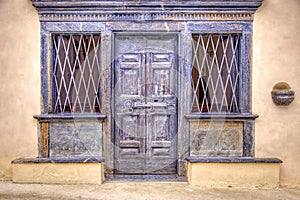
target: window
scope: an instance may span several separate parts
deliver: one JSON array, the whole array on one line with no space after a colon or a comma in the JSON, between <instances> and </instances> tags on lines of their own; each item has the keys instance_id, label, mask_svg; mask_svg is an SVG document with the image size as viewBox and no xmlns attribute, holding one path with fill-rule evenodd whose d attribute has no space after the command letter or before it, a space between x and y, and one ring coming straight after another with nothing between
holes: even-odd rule
<instances>
[{"instance_id":1,"label":"window","mask_svg":"<svg viewBox=\"0 0 300 200\"><path fill-rule=\"evenodd\" d=\"M236 34L193 34L192 37L192 80L193 93L192 104L192 112L209 113L223 113L227 112L234 113L239 113L239 88L240 74L239 61L240 39L240 35Z\"/></svg>"},{"instance_id":2,"label":"window","mask_svg":"<svg viewBox=\"0 0 300 200\"><path fill-rule=\"evenodd\" d=\"M52 74L53 94L52 108L54 113L67 113L69 112L73 113L100 112L101 108L99 91L100 91L100 77L101 72L100 67L100 34L53 34L52 36L54 57Z\"/></svg>"}]
</instances>

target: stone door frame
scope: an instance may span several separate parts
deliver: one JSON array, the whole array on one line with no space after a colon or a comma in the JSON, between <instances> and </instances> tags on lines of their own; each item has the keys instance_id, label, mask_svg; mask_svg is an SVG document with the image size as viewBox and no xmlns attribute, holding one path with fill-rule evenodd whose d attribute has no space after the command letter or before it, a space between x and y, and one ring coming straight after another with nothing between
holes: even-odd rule
<instances>
[{"instance_id":1,"label":"stone door frame","mask_svg":"<svg viewBox=\"0 0 300 200\"><path fill-rule=\"evenodd\" d=\"M52 0L47 1L39 0L33 0L33 5L38 9L41 31L41 113L35 117L39 123L39 157L49 157L49 134L48 123L63 123L67 120L73 120L73 116L69 117L51 114L53 89L51 84L52 48L51 33L101 33L101 62L102 72L101 87L102 93L101 100L102 108L101 113L89 117L100 120L103 129L99 134L103 141L101 157L105 157L106 174L111 175L113 171L113 157L110 152L114 151L113 137L112 104L111 96L112 92L112 73L114 32L122 31L135 32L177 32L179 36L178 71L179 76L178 83L178 103L178 175L186 175L185 159L190 156L191 134L190 121L208 121L212 120L219 121L237 121L243 124L242 130L243 136L243 149L242 156L254 157L254 120L257 116L252 114L251 107L251 72L252 62L251 58L252 38L252 24L254 12L261 4L261 0L243 1L239 0L201 1L195 1L187 2L182 0L175 3L171 1L166 1L162 9L161 4L148 1L141 1L139 5L131 1L116 0L114 5L108 2L98 1L79 3L72 0L66 0L62 3ZM189 89L191 81L190 75L192 55L190 41L193 33L236 33L241 34L241 68L242 72L240 94L242 98L240 104L240 114L230 115L197 115L190 112L192 94ZM104 9L99 9L100 4ZM127 7L131 9L123 11Z\"/></svg>"}]
</instances>

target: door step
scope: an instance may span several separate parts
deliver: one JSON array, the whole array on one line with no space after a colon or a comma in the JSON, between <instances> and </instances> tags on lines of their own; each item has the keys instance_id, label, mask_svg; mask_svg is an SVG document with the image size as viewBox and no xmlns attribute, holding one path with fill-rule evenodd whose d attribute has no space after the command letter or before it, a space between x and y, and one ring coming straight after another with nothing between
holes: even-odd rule
<instances>
[{"instance_id":1,"label":"door step","mask_svg":"<svg viewBox=\"0 0 300 200\"><path fill-rule=\"evenodd\" d=\"M178 182L187 182L187 178L184 176L179 176L175 174L170 174L172 175L114 175L105 177L105 180L108 181L157 181Z\"/></svg>"}]
</instances>

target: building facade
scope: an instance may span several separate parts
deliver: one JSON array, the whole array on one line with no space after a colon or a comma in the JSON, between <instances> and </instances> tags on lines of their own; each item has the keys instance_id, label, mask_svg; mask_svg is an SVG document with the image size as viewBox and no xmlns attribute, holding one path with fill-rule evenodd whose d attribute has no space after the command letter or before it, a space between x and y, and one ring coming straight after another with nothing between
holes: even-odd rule
<instances>
[{"instance_id":1,"label":"building facade","mask_svg":"<svg viewBox=\"0 0 300 200\"><path fill-rule=\"evenodd\" d=\"M255 131L254 122L273 118L261 118L260 106L264 104L254 99L262 99L259 95L266 88L259 89L255 84L261 83L262 79L257 79L265 69L262 65L255 66L267 58L260 58L268 48L264 46L260 50L258 39L260 32L254 19L254 32L252 27L253 21L255 11L261 5L261 1L231 1L143 2L122 1L118 2L88 1L79 3L72 1L57 2L35 0L33 4L39 13L39 20L33 7L26 4L35 18L37 42L35 55L40 55L41 59L33 59L35 63L35 76L30 79L36 87L34 106L34 116L38 123L37 137L28 141L31 145L20 147L26 152L32 150L32 154L12 153L13 157L10 161L20 157L39 157L34 159L23 159L14 161L13 165L28 163L101 163L104 170L100 172L108 178L118 175L175 175L179 177L191 176L194 163L277 163L281 160L268 158L278 157L282 160L280 180L282 184L297 184L297 177L289 178L284 166L294 169L294 161L289 164L279 154L267 152L273 145L262 147L269 142L263 136L271 126L261 124ZM269 105L277 112L287 110L297 104L297 98L290 106L274 106L270 92L274 89L296 90L291 81L285 78L275 80L268 93ZM11 177L8 165L3 173L3 177ZM265 0L265 6L278 6ZM265 109L262 115L268 115L269 109ZM273 86L278 82L284 82L277 87ZM35 148L39 149L34 156ZM271 124L277 122L274 118Z\"/></svg>"}]
</instances>

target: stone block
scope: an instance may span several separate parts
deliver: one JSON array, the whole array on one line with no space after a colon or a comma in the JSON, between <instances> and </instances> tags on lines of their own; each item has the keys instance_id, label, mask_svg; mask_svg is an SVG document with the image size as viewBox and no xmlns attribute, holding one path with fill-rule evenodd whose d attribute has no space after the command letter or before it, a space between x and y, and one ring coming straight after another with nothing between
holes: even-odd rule
<instances>
[{"instance_id":1,"label":"stone block","mask_svg":"<svg viewBox=\"0 0 300 200\"><path fill-rule=\"evenodd\" d=\"M197 121L192 121L194 122L190 122L190 126L191 142L190 140L191 154L193 156L243 156L243 122L224 122L220 121L216 122L212 121L201 122Z\"/></svg>"},{"instance_id":2,"label":"stone block","mask_svg":"<svg viewBox=\"0 0 300 200\"><path fill-rule=\"evenodd\" d=\"M97 162L87 163L82 162L80 163L70 163L64 162L65 163L38 162L12 162L12 169L13 175L12 179L14 183L40 183L73 184L102 184L104 180L104 167L102 162L98 163Z\"/></svg>"},{"instance_id":3,"label":"stone block","mask_svg":"<svg viewBox=\"0 0 300 200\"><path fill-rule=\"evenodd\" d=\"M94 121L70 123L50 123L49 131L50 131L49 143L50 147L49 149L50 153L50 156L102 156L102 123L95 120Z\"/></svg>"},{"instance_id":4,"label":"stone block","mask_svg":"<svg viewBox=\"0 0 300 200\"><path fill-rule=\"evenodd\" d=\"M188 180L189 184L194 185L205 187L241 187L264 188L278 188L279 184L279 178L280 162L220 162L195 162L191 161L193 162L188 162Z\"/></svg>"}]
</instances>

